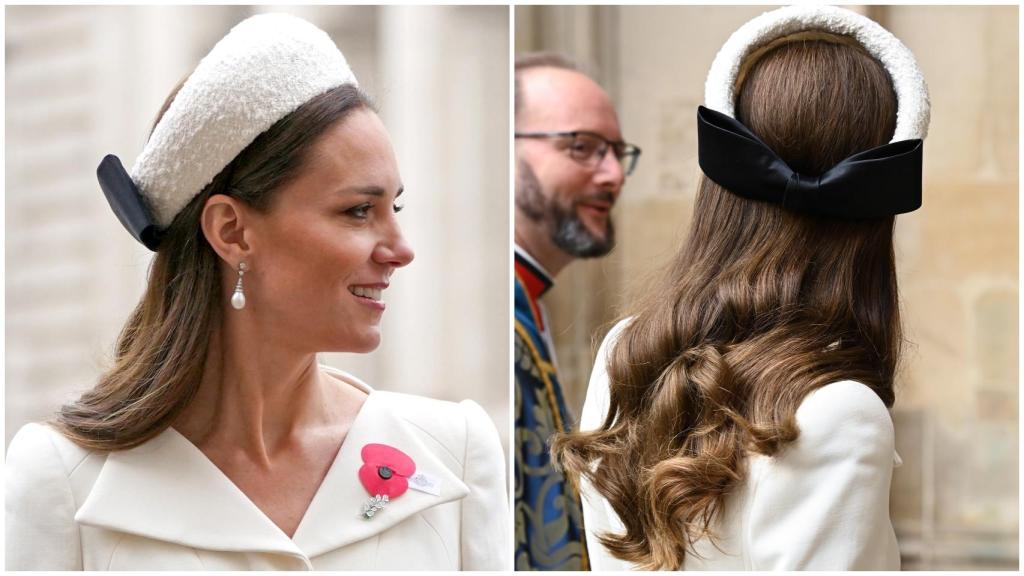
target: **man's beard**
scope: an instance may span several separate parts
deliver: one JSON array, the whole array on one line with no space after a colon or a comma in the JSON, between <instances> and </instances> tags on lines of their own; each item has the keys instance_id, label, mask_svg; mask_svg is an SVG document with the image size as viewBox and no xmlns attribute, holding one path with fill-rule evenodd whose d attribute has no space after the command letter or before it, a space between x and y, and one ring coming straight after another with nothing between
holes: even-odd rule
<instances>
[{"instance_id":1,"label":"man's beard","mask_svg":"<svg viewBox=\"0 0 1024 576\"><path fill-rule=\"evenodd\" d=\"M577 216L576 208L580 202L592 199L614 202L614 196L609 192L600 192L587 197L574 200L569 207L561 206L554 197L546 198L542 192L540 183L532 169L526 162L520 161L517 168L518 174L515 204L527 218L534 222L542 222L549 231L551 241L560 249L570 255L579 258L590 258L604 256L614 248L615 241L614 226L610 216L608 217L605 236L601 238L593 234Z\"/></svg>"}]
</instances>

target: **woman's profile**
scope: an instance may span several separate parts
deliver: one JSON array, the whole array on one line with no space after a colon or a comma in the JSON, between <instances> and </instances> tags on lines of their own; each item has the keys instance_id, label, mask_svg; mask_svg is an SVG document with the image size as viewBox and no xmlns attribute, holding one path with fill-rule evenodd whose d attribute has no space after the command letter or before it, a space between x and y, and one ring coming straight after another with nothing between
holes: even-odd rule
<instances>
[{"instance_id":1,"label":"woman's profile","mask_svg":"<svg viewBox=\"0 0 1024 576\"><path fill-rule=\"evenodd\" d=\"M403 185L388 134L340 51L323 31L295 16L263 13L235 25L167 99L142 153L129 174L116 157L107 156L98 169L99 182L116 215L136 239L155 252L146 289L117 340L114 362L91 390L64 406L50 423L25 425L10 444L6 463L6 568L15 570L294 569L508 569L506 464L497 431L483 409L471 400L457 403L377 390L349 374L317 364L318 351L371 352L381 341L380 322L386 307L382 297L394 273L415 257L397 222Z\"/></svg>"},{"instance_id":2,"label":"woman's profile","mask_svg":"<svg viewBox=\"0 0 1024 576\"><path fill-rule=\"evenodd\" d=\"M896 457L891 416L901 337L893 242L894 218L921 205L921 153L929 117L928 92L911 52L878 24L853 12L833 7L796 6L765 13L737 29L718 53L705 85L705 106L698 110L698 144L701 175L690 231L662 278L608 334L598 352L578 432L558 437L553 449L569 476L580 482L591 562L596 569L899 569L899 552L889 514L889 488Z\"/></svg>"}]
</instances>

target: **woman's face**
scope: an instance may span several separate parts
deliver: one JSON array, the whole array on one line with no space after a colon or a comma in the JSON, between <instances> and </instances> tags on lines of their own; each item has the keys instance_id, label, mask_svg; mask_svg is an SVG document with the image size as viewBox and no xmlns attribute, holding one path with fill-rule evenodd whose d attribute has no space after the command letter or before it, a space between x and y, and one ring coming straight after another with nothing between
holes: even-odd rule
<instances>
[{"instance_id":1,"label":"woman's face","mask_svg":"<svg viewBox=\"0 0 1024 576\"><path fill-rule=\"evenodd\" d=\"M397 218L397 198L403 189L390 139L377 115L369 109L359 109L331 127L314 144L298 177L278 190L268 212L247 211L251 234L245 234L252 253L244 279L247 306L260 326L260 332L280 340L277 344L304 352L331 351L368 352L379 346L381 318L385 309L384 296L394 270L409 263L415 255L401 233Z\"/></svg>"}]
</instances>

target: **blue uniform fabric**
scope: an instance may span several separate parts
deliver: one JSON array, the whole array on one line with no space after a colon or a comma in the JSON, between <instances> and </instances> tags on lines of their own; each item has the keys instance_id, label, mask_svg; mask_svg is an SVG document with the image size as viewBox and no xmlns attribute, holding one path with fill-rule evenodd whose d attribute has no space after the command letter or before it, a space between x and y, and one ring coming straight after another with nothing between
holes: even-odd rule
<instances>
[{"instance_id":1,"label":"blue uniform fabric","mask_svg":"<svg viewBox=\"0 0 1024 576\"><path fill-rule=\"evenodd\" d=\"M542 335L543 321L536 299L552 285L551 279L517 253L515 281L515 439L515 529L516 537L515 570L589 570L579 495L552 465L548 441L554 433L569 430L568 414L550 351Z\"/></svg>"}]
</instances>

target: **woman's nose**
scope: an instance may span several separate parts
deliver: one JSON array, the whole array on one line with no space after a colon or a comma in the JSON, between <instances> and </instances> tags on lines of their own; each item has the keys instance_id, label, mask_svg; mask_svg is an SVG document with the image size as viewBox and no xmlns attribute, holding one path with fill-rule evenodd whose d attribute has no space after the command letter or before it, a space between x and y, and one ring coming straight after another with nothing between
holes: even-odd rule
<instances>
[{"instance_id":1,"label":"woman's nose","mask_svg":"<svg viewBox=\"0 0 1024 576\"><path fill-rule=\"evenodd\" d=\"M407 265L414 259L415 255L412 248L406 240L400 228L396 223L392 232L389 236L377 245L374 255L374 260L380 263L389 265L397 268Z\"/></svg>"}]
</instances>

